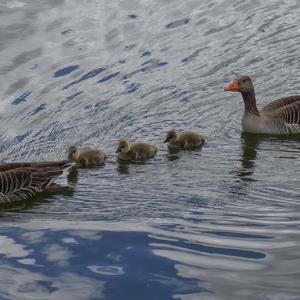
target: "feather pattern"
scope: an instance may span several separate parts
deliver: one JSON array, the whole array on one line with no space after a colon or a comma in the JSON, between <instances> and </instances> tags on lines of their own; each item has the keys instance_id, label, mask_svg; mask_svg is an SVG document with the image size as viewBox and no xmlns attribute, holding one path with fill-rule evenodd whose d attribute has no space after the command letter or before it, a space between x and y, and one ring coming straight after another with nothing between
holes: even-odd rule
<instances>
[{"instance_id":1,"label":"feather pattern","mask_svg":"<svg viewBox=\"0 0 300 300\"><path fill-rule=\"evenodd\" d=\"M35 162L5 163L0 166L0 203L8 203L26 200L47 189L53 178L63 173L63 169L71 165L69 161L65 160L63 161Z\"/></svg>"},{"instance_id":2,"label":"feather pattern","mask_svg":"<svg viewBox=\"0 0 300 300\"><path fill-rule=\"evenodd\" d=\"M277 110L284 107L297 102L300 102L300 95L295 95L297 96L293 96L283 97L274 101L273 101L262 108L261 111L265 113L269 113Z\"/></svg>"}]
</instances>

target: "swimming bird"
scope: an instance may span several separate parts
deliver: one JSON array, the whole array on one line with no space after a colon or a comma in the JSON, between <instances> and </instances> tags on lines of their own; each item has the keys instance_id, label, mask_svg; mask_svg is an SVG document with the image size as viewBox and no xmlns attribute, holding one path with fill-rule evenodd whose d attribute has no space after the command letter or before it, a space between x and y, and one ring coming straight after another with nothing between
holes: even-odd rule
<instances>
[{"instance_id":1,"label":"swimming bird","mask_svg":"<svg viewBox=\"0 0 300 300\"><path fill-rule=\"evenodd\" d=\"M79 150L79 148L75 145L71 145L68 150L68 155L69 159L71 159L75 162L76 162L77 166L86 168L91 167L95 167L99 166L104 165L106 159L106 155L102 150L96 149L87 149Z\"/></svg>"},{"instance_id":2,"label":"swimming bird","mask_svg":"<svg viewBox=\"0 0 300 300\"><path fill-rule=\"evenodd\" d=\"M53 191L62 188L62 186L52 182L53 178L63 173L63 170L73 164L68 160L64 160L62 161L29 162L21 162L5 163L0 165L0 203L10 203L29 199L39 193L45 191Z\"/></svg>"},{"instance_id":3,"label":"swimming bird","mask_svg":"<svg viewBox=\"0 0 300 300\"><path fill-rule=\"evenodd\" d=\"M172 149L182 149L189 150L194 149L200 146L204 143L204 137L198 133L192 132L186 131L188 132L179 133L174 129L172 129L168 131L166 138L163 143L168 143L168 147Z\"/></svg>"},{"instance_id":4,"label":"swimming bird","mask_svg":"<svg viewBox=\"0 0 300 300\"><path fill-rule=\"evenodd\" d=\"M119 160L136 162L145 160L146 159L151 158L155 156L157 152L157 148L153 145L145 143L137 143L129 144L128 140L123 139L119 141L118 147L116 151L117 154L118 152L118 158Z\"/></svg>"},{"instance_id":5,"label":"swimming bird","mask_svg":"<svg viewBox=\"0 0 300 300\"><path fill-rule=\"evenodd\" d=\"M239 76L224 88L225 91L240 92L244 102L244 114L242 120L242 127L245 132L260 134L273 134L277 135L290 134L300 134L300 95L284 97L274 101L264 107L260 110L257 109L254 87L251 78L248 76Z\"/></svg>"}]
</instances>

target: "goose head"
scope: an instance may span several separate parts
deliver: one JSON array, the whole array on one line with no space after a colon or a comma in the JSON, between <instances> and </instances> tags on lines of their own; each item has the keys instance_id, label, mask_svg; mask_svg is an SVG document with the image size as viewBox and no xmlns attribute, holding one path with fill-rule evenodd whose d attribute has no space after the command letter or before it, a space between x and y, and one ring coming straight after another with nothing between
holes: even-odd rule
<instances>
[{"instance_id":1,"label":"goose head","mask_svg":"<svg viewBox=\"0 0 300 300\"><path fill-rule=\"evenodd\" d=\"M165 138L164 143L171 142L169 143L173 143L177 141L179 137L179 136L175 129L172 129L167 132L166 140Z\"/></svg>"},{"instance_id":2,"label":"goose head","mask_svg":"<svg viewBox=\"0 0 300 300\"><path fill-rule=\"evenodd\" d=\"M68 151L68 158L74 160L76 160L79 154L79 150L77 146L75 145L70 145Z\"/></svg>"},{"instance_id":3,"label":"goose head","mask_svg":"<svg viewBox=\"0 0 300 300\"><path fill-rule=\"evenodd\" d=\"M246 94L255 92L254 91L254 89L251 78L249 76L241 75L235 79L229 84L224 87L224 91L228 91L244 93Z\"/></svg>"},{"instance_id":4,"label":"goose head","mask_svg":"<svg viewBox=\"0 0 300 300\"><path fill-rule=\"evenodd\" d=\"M119 141L118 146L116 152L117 153L128 153L130 149L130 145L128 141L125 139L123 139Z\"/></svg>"}]
</instances>

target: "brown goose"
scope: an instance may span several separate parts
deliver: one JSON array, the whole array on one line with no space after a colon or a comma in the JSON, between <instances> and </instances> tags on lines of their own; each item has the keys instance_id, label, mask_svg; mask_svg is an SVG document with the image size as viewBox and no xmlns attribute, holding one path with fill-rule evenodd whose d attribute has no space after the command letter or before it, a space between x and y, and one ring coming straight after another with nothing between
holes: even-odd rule
<instances>
[{"instance_id":1,"label":"brown goose","mask_svg":"<svg viewBox=\"0 0 300 300\"><path fill-rule=\"evenodd\" d=\"M289 134L300 134L300 95L298 95L281 98L272 102L264 107L260 110L257 109L254 88L250 77L246 76L239 76L223 89L226 91L239 92L242 94L244 105L244 115L242 121L242 129L246 132L261 134L274 134L278 135Z\"/></svg>"},{"instance_id":2,"label":"brown goose","mask_svg":"<svg viewBox=\"0 0 300 300\"><path fill-rule=\"evenodd\" d=\"M180 149L189 150L194 149L201 146L204 142L204 140L203 136L197 133L192 132L188 132L178 133L175 129L171 129L167 134L166 138L164 142L165 143L169 142L168 143L168 147L171 149Z\"/></svg>"},{"instance_id":3,"label":"brown goose","mask_svg":"<svg viewBox=\"0 0 300 300\"><path fill-rule=\"evenodd\" d=\"M54 190L62 186L51 182L53 178L63 173L63 170L71 165L69 160L64 160L62 161L29 162L7 163L0 165L0 203L9 203L29 199L40 192L50 190Z\"/></svg>"},{"instance_id":4,"label":"brown goose","mask_svg":"<svg viewBox=\"0 0 300 300\"><path fill-rule=\"evenodd\" d=\"M157 148L153 145L144 143L137 143L131 144L126 140L124 139L119 141L118 147L116 151L117 154L118 152L118 158L119 160L136 162L142 161L146 159L151 158L155 156L157 152Z\"/></svg>"},{"instance_id":5,"label":"brown goose","mask_svg":"<svg viewBox=\"0 0 300 300\"><path fill-rule=\"evenodd\" d=\"M84 168L95 167L100 166L104 164L106 159L106 154L102 151L98 149L87 149L79 150L77 146L75 145L71 145L68 151L69 155L69 159L71 159L78 164L76 165Z\"/></svg>"}]
</instances>

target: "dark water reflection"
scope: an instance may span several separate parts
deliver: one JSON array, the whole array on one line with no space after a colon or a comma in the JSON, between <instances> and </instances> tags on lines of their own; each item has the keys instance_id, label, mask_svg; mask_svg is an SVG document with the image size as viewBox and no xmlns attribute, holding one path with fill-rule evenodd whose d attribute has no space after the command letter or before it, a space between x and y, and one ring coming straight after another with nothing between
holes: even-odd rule
<instances>
[{"instance_id":1,"label":"dark water reflection","mask_svg":"<svg viewBox=\"0 0 300 300\"><path fill-rule=\"evenodd\" d=\"M244 177L249 176L249 177L253 175L257 158L257 153L263 148L263 144L268 144L276 148L280 147L279 151L283 151L285 156L292 159L297 159L297 153L292 150L291 145L292 144L296 145L295 150L296 152L298 147L300 150L300 138L297 136L282 136L284 137L277 136L261 135L257 135L246 133L242 133L241 136L242 151L241 164L242 170L239 176ZM296 153L294 157L292 153ZM289 155L289 151L293 151L290 153ZM245 172L247 173L243 173L243 169Z\"/></svg>"},{"instance_id":2,"label":"dark water reflection","mask_svg":"<svg viewBox=\"0 0 300 300\"><path fill-rule=\"evenodd\" d=\"M299 299L299 243L300 209L299 202L300 138L241 135L240 120L243 108L240 96L223 93L223 84L239 72L253 76L259 106L283 95L299 94L299 39L300 5L294 1L249 1L233 2L221 0L206 1L118 1L40 0L5 0L0 3L0 161L65 158L68 146L73 143L83 147L100 147L108 153L108 163L101 169L70 169L59 179L59 183L68 183L74 188L59 194L41 195L29 202L0 207L0 299L203 299L208 300ZM115 157L116 144L120 138L150 142L158 146L158 156L144 163L134 164L119 163ZM197 151L170 152L162 141L170 128L199 131L206 137L206 143Z\"/></svg>"},{"instance_id":3,"label":"dark water reflection","mask_svg":"<svg viewBox=\"0 0 300 300\"><path fill-rule=\"evenodd\" d=\"M158 240L143 233L135 232L112 232L77 229L72 230L37 230L31 230L27 231L14 229L15 239L7 238L2 240L11 247L7 259L7 266L1 274L2 279L9 278L6 288L10 290L11 296L17 299L25 293L26 297L77 299L101 299L106 297L110 299L123 299L125 294L127 299L141 297L147 299L154 299L171 298L173 292L183 294L207 290L198 286L199 280L179 277L172 263L169 259L159 256L152 256L148 253L152 251L150 245ZM18 266L12 268L10 264Z\"/></svg>"}]
</instances>

